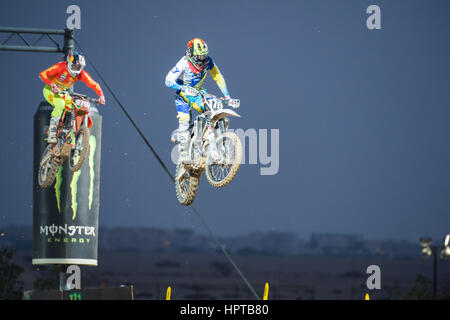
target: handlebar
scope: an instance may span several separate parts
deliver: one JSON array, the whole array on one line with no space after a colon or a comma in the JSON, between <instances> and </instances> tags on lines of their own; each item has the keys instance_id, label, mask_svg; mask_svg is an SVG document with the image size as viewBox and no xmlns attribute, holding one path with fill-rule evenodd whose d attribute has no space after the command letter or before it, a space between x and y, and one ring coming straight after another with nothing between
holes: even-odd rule
<instances>
[{"instance_id":1,"label":"handlebar","mask_svg":"<svg viewBox=\"0 0 450 320\"><path fill-rule=\"evenodd\" d=\"M219 99L223 104L233 108L234 109L239 108L240 106L240 99L227 99L223 97L217 98L217 97L213 95L208 94L205 96L208 96L215 99Z\"/></svg>"},{"instance_id":2,"label":"handlebar","mask_svg":"<svg viewBox=\"0 0 450 320\"><path fill-rule=\"evenodd\" d=\"M71 92L65 90L61 90L60 93L65 94L67 94L75 98L76 97L82 98L94 103L98 104L98 98L92 98L83 94L78 93L74 92L71 93Z\"/></svg>"},{"instance_id":3,"label":"handlebar","mask_svg":"<svg viewBox=\"0 0 450 320\"><path fill-rule=\"evenodd\" d=\"M217 96L208 93L204 93L200 91L198 91L198 95L206 99L207 98L217 99L223 102L223 104L224 104L231 107L235 108L233 101L238 100L240 99L226 99L223 97L218 98ZM238 105L240 104L238 101Z\"/></svg>"}]
</instances>

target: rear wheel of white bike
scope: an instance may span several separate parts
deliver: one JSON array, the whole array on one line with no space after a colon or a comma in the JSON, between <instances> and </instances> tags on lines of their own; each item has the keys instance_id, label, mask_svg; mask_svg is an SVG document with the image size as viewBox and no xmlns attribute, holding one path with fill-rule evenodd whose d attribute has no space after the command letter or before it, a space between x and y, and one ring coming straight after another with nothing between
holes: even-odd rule
<instances>
[{"instance_id":1,"label":"rear wheel of white bike","mask_svg":"<svg viewBox=\"0 0 450 320\"><path fill-rule=\"evenodd\" d=\"M215 161L212 157L211 152L208 152L208 156L205 169L205 174L208 181L213 187L221 188L229 184L234 178L239 170L242 158L242 145L237 135L231 132L227 132L216 139L216 147L220 157L220 161Z\"/></svg>"}]
</instances>

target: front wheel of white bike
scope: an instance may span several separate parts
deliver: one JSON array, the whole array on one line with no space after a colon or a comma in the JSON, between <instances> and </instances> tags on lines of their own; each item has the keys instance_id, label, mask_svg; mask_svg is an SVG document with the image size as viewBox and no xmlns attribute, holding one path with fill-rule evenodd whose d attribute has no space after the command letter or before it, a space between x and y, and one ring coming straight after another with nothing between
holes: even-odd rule
<instances>
[{"instance_id":1,"label":"front wheel of white bike","mask_svg":"<svg viewBox=\"0 0 450 320\"><path fill-rule=\"evenodd\" d=\"M180 204L187 206L191 204L195 200L197 193L199 185L201 174L197 172L195 173L187 169L180 179L175 181L175 189L177 198ZM177 177L183 168L183 164L179 163L176 168L175 176Z\"/></svg>"},{"instance_id":2,"label":"front wheel of white bike","mask_svg":"<svg viewBox=\"0 0 450 320\"><path fill-rule=\"evenodd\" d=\"M242 145L237 135L231 132L227 132L216 139L216 147L219 155L219 159L214 159L209 151L205 168L205 174L208 181L213 187L221 188L229 184L235 177L240 167L242 159Z\"/></svg>"}]
</instances>

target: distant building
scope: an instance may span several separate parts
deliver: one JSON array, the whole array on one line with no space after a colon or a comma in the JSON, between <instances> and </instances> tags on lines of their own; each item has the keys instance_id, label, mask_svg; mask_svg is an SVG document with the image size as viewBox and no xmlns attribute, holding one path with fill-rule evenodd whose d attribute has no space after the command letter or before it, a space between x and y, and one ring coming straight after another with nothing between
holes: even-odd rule
<instances>
[{"instance_id":1,"label":"distant building","mask_svg":"<svg viewBox=\"0 0 450 320\"><path fill-rule=\"evenodd\" d=\"M214 250L214 244L210 240L210 239L204 236L195 234L193 229L175 229L174 230L168 231L166 235L168 247L172 250L183 252L201 252Z\"/></svg>"},{"instance_id":2,"label":"distant building","mask_svg":"<svg viewBox=\"0 0 450 320\"><path fill-rule=\"evenodd\" d=\"M311 248L318 249L322 253L328 255L335 255L358 254L363 254L364 250L363 241L363 236L358 234L346 234L324 233L313 233L310 240Z\"/></svg>"},{"instance_id":3,"label":"distant building","mask_svg":"<svg viewBox=\"0 0 450 320\"><path fill-rule=\"evenodd\" d=\"M294 254L297 248L296 248L298 237L297 233L291 232L283 232L271 231L264 234L262 238L261 248L263 252L275 254Z\"/></svg>"},{"instance_id":4,"label":"distant building","mask_svg":"<svg viewBox=\"0 0 450 320\"><path fill-rule=\"evenodd\" d=\"M235 237L226 241L231 251L239 253L254 253L277 254L295 254L298 250L298 235L293 232L288 232L271 231L267 232L251 232L246 235Z\"/></svg>"},{"instance_id":5,"label":"distant building","mask_svg":"<svg viewBox=\"0 0 450 320\"><path fill-rule=\"evenodd\" d=\"M231 238L228 238L223 240L228 248L233 252L240 253L260 253L262 250L262 242L263 232L251 232L246 235L242 235Z\"/></svg>"},{"instance_id":6,"label":"distant building","mask_svg":"<svg viewBox=\"0 0 450 320\"><path fill-rule=\"evenodd\" d=\"M0 227L0 248L5 247L13 249L24 249L31 248L32 238L32 226L27 226L14 225L10 226Z\"/></svg>"},{"instance_id":7,"label":"distant building","mask_svg":"<svg viewBox=\"0 0 450 320\"><path fill-rule=\"evenodd\" d=\"M181 229L167 230L155 228L141 227L121 227L119 228L102 228L99 233L99 248L107 250L156 252L170 251L183 252L199 252L213 250L211 243L205 236L195 234L193 230L189 229Z\"/></svg>"},{"instance_id":8,"label":"distant building","mask_svg":"<svg viewBox=\"0 0 450 320\"><path fill-rule=\"evenodd\" d=\"M117 228L101 228L99 232L99 245L100 249L126 251L162 251L165 247L165 242L167 238L165 230L156 228L141 228L119 227Z\"/></svg>"},{"instance_id":9,"label":"distant building","mask_svg":"<svg viewBox=\"0 0 450 320\"><path fill-rule=\"evenodd\" d=\"M297 255L356 255L410 258L420 258L420 244L397 240L364 240L361 234L313 233L309 240L300 239L296 232L287 232L273 231L263 232L259 231L232 237L224 237L219 240L229 252L241 254ZM147 227L119 227L113 228L101 227L98 233L99 239L99 249L103 250L120 251L165 252L214 252L220 250L208 235L196 235L193 229L163 229ZM32 246L32 226L1 226L0 231L0 247L8 247L19 250L23 249L30 250Z\"/></svg>"},{"instance_id":10,"label":"distant building","mask_svg":"<svg viewBox=\"0 0 450 320\"><path fill-rule=\"evenodd\" d=\"M364 242L364 251L366 255L377 256L387 256L388 254L387 248L385 246L385 241L379 240L367 240L365 241Z\"/></svg>"}]
</instances>

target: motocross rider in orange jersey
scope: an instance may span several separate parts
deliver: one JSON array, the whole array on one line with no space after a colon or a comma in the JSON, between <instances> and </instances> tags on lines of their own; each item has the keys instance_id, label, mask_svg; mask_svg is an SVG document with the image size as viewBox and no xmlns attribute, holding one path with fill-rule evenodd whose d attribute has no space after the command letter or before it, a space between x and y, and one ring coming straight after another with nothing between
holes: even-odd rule
<instances>
[{"instance_id":1,"label":"motocross rider in orange jersey","mask_svg":"<svg viewBox=\"0 0 450 320\"><path fill-rule=\"evenodd\" d=\"M67 92L61 93L60 90L66 90L73 86L77 81L82 81L89 87L95 91L99 98L97 102L101 105L105 105L105 98L102 90L99 84L95 82L87 72L83 70L86 64L84 56L78 52L68 53L66 61L62 61L43 71L39 75L42 81L46 84L43 90L43 94L46 99L54 108L51 114L48 137L48 143L56 143L57 141L56 136L58 124L65 107L70 105L72 102L72 98Z\"/></svg>"}]
</instances>

